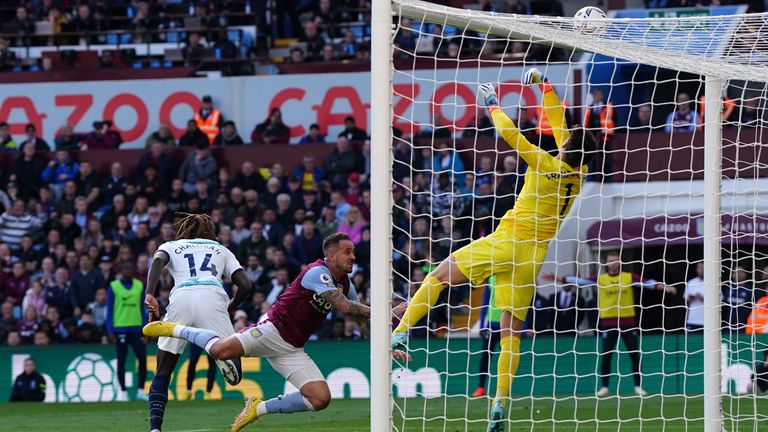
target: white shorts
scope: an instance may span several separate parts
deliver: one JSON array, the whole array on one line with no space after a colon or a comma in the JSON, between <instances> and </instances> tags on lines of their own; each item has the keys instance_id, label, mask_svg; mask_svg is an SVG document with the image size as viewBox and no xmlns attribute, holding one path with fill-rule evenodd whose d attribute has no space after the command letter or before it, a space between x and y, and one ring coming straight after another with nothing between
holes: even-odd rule
<instances>
[{"instance_id":1,"label":"white shorts","mask_svg":"<svg viewBox=\"0 0 768 432\"><path fill-rule=\"evenodd\" d=\"M228 311L229 298L222 288L210 286L187 286L182 288L174 288L171 293L170 301L164 321L176 322L184 325L213 331L223 339L235 332ZM160 337L158 341L158 348L164 351L176 354L182 353L187 345L187 340L169 337Z\"/></svg>"},{"instance_id":2,"label":"white shorts","mask_svg":"<svg viewBox=\"0 0 768 432\"><path fill-rule=\"evenodd\" d=\"M259 357L267 359L273 369L281 375L299 390L306 384L313 381L325 381L322 373L313 361L306 353L303 348L297 348L283 339L272 322L264 321L254 325L250 326L243 329L235 335L242 345L245 357Z\"/></svg>"}]
</instances>

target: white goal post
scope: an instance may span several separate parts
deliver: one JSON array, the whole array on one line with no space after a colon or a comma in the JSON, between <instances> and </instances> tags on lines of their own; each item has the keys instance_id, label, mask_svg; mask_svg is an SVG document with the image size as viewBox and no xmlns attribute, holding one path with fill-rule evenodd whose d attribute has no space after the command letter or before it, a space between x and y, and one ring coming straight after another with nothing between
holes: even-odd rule
<instances>
[{"instance_id":1,"label":"white goal post","mask_svg":"<svg viewBox=\"0 0 768 432\"><path fill-rule=\"evenodd\" d=\"M768 14L698 16L681 18L609 19L603 31L590 34L574 30L573 18L510 15L447 7L418 0L373 0L372 5L371 71L372 208L371 225L371 432L403 430L393 424L393 386L390 341L392 317L391 312L395 274L393 234L393 156L393 120L432 129L433 135L428 150L435 150L435 129L441 126L430 114L428 120L416 113L419 101L413 96L413 109L407 114L393 107L394 75L393 57L401 56L408 61L431 60L434 54L419 52L419 39L429 36L437 41L435 50L445 49L439 45L448 39L445 28L457 29L450 37L465 37L478 46L474 66L478 71L472 80L464 83L476 94L476 86L483 80L479 64L490 64L498 70L494 85L513 77L503 76L504 68L512 69L511 62L518 61L527 68L535 66L547 72L548 61L510 60L506 56L512 52L511 43L502 49L502 56L486 62L485 45L503 46L505 40L525 42L524 56L536 45L562 50L571 56L591 54L704 78L703 153L703 230L702 235L703 255L704 269L703 420L705 432L725 431L722 402L721 277L721 250L724 240L720 217L729 210L723 200L723 97L731 80L768 83L768 44L761 39L768 37ZM405 18L415 22L417 44L411 51L397 46L394 40ZM432 86L446 82L436 69L425 74L416 74L415 68L405 71L406 79L415 84L421 80ZM584 107L587 84L570 81L563 97ZM476 102L457 98L450 101L454 121L460 111L473 109ZM463 424L457 419L456 430L477 430L485 427L481 420L465 418ZM437 24L444 33L430 34L424 29L427 24ZM479 130L476 124L469 124L451 131L455 135L469 129ZM650 82L650 95L656 97L657 85ZM420 351L413 355L426 356L430 351ZM571 61L569 57L558 61L567 65ZM574 261L571 268L578 269L581 264ZM449 356L452 352L447 349L441 356ZM573 80L569 66L567 79ZM456 61L455 76L460 80ZM635 108L630 101L629 113ZM665 29L686 29L671 32ZM480 157L468 156L477 162ZM552 272L559 267L555 261ZM676 78L667 78L672 84Z\"/></svg>"}]
</instances>

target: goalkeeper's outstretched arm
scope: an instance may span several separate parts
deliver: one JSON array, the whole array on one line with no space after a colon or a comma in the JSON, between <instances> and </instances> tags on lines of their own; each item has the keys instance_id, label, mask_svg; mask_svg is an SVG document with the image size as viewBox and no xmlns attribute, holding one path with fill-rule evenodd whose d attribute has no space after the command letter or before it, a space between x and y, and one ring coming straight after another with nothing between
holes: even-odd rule
<instances>
[{"instance_id":1,"label":"goalkeeper's outstretched arm","mask_svg":"<svg viewBox=\"0 0 768 432\"><path fill-rule=\"evenodd\" d=\"M554 88L550 84L548 79L536 68L531 68L525 74L523 80L523 84L531 85L538 84L542 94L542 102L544 109L544 113L549 121L558 149L561 148L570 136L565 118L565 114L562 102L557 95Z\"/></svg>"},{"instance_id":2,"label":"goalkeeper's outstretched arm","mask_svg":"<svg viewBox=\"0 0 768 432\"><path fill-rule=\"evenodd\" d=\"M494 87L490 82L479 86L479 92L483 98L484 102L490 113L495 127L507 143L515 150L519 153L520 157L524 159L526 163L534 169L538 167L543 157L552 157L538 147L530 143L522 134L512 119L509 118L498 105L498 101Z\"/></svg>"}]
</instances>

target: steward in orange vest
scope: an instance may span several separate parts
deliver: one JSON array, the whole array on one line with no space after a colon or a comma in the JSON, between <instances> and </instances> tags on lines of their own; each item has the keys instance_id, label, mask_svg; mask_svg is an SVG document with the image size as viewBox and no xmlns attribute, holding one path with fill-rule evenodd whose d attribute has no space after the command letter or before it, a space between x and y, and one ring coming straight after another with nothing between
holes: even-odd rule
<instances>
[{"instance_id":1,"label":"steward in orange vest","mask_svg":"<svg viewBox=\"0 0 768 432\"><path fill-rule=\"evenodd\" d=\"M220 111L214 108L213 107L211 96L205 95L202 99L202 108L194 115L194 119L197 124L199 129L208 137L209 143L212 145L215 139L219 134L221 125L223 121Z\"/></svg>"},{"instance_id":2,"label":"steward in orange vest","mask_svg":"<svg viewBox=\"0 0 768 432\"><path fill-rule=\"evenodd\" d=\"M614 133L615 119L615 114L613 105L609 102L604 102L604 92L598 88L593 91L593 102L586 110L583 124L585 128L600 134L604 137L609 137Z\"/></svg>"},{"instance_id":3,"label":"steward in orange vest","mask_svg":"<svg viewBox=\"0 0 768 432\"><path fill-rule=\"evenodd\" d=\"M724 122L728 120L730 116L736 108L736 102L732 99L724 95L723 100L723 106L722 119ZM705 96L703 95L698 98L699 106L699 130L703 130L705 118Z\"/></svg>"},{"instance_id":4,"label":"steward in orange vest","mask_svg":"<svg viewBox=\"0 0 768 432\"><path fill-rule=\"evenodd\" d=\"M747 319L745 332L748 334L759 334L764 333L768 334L768 296L764 296L760 298Z\"/></svg>"}]
</instances>

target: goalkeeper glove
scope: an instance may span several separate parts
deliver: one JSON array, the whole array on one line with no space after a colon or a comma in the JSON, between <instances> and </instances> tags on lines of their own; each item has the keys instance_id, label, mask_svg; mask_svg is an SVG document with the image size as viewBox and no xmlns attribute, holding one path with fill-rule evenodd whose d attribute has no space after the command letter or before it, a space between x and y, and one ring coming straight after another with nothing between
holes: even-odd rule
<instances>
[{"instance_id":1,"label":"goalkeeper glove","mask_svg":"<svg viewBox=\"0 0 768 432\"><path fill-rule=\"evenodd\" d=\"M483 98L486 107L490 107L498 104L497 96L493 84L489 83L484 83L486 84L481 84L478 88L480 94Z\"/></svg>"},{"instance_id":2,"label":"goalkeeper glove","mask_svg":"<svg viewBox=\"0 0 768 432\"><path fill-rule=\"evenodd\" d=\"M525 74L523 80L523 84L528 85L539 84L550 81L536 68L530 68Z\"/></svg>"},{"instance_id":3,"label":"goalkeeper glove","mask_svg":"<svg viewBox=\"0 0 768 432\"><path fill-rule=\"evenodd\" d=\"M545 93L552 90L552 88L547 77L542 74L537 68L530 68L524 75L522 83L528 85L539 84L541 91Z\"/></svg>"}]
</instances>

